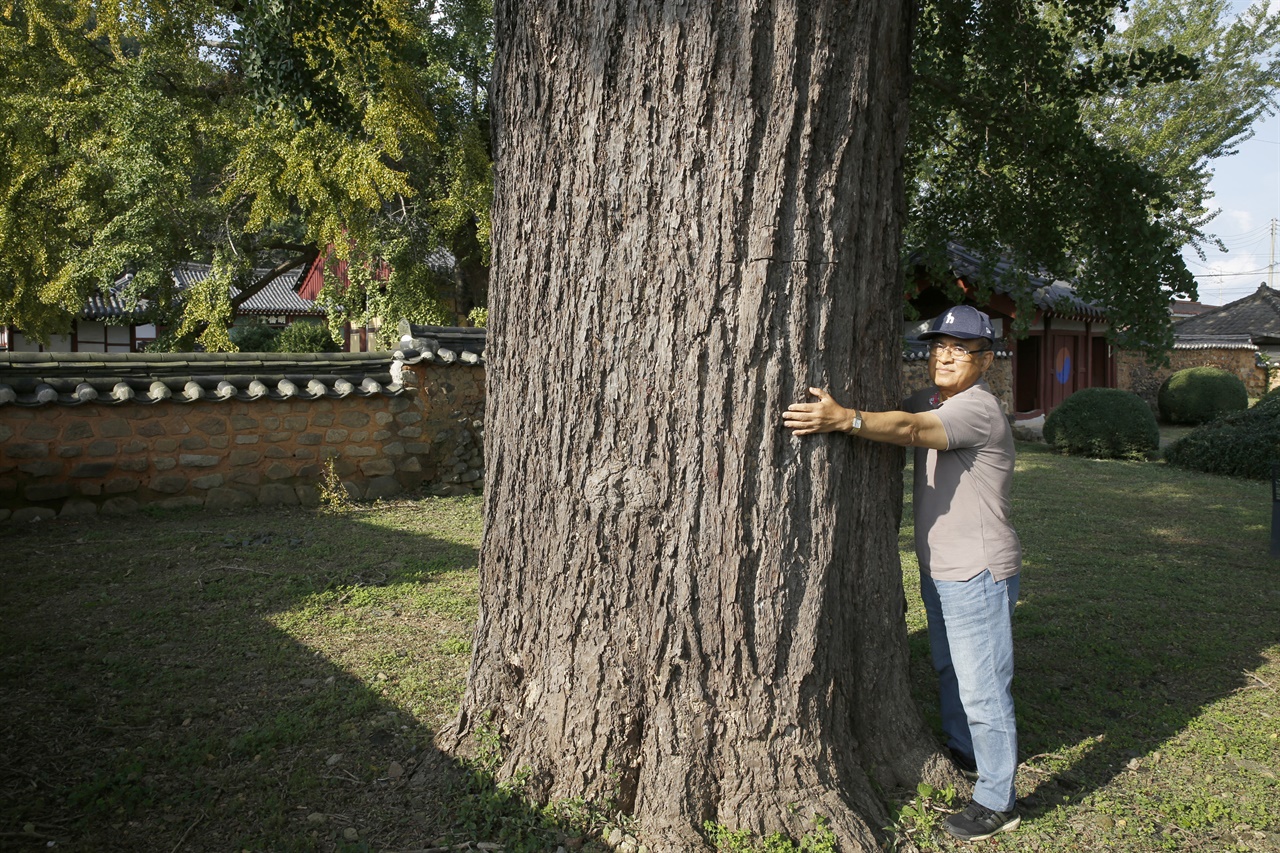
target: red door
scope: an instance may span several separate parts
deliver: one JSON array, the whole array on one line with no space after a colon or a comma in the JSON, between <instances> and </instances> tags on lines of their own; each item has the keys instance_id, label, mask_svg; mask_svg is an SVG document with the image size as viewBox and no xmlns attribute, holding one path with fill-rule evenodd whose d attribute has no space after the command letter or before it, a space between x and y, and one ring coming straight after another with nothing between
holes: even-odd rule
<instances>
[{"instance_id":1,"label":"red door","mask_svg":"<svg viewBox=\"0 0 1280 853\"><path fill-rule=\"evenodd\" d=\"M1055 408L1064 400L1079 388L1078 377L1084 366L1081 361L1080 340L1078 336L1062 334L1052 334L1050 343L1049 400L1049 409Z\"/></svg>"}]
</instances>

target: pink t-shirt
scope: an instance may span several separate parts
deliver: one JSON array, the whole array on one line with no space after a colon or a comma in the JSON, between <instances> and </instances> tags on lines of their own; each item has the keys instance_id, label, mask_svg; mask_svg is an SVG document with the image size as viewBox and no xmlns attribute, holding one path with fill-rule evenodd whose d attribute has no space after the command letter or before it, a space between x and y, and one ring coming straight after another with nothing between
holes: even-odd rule
<instances>
[{"instance_id":1,"label":"pink t-shirt","mask_svg":"<svg viewBox=\"0 0 1280 853\"><path fill-rule=\"evenodd\" d=\"M989 569L994 579L1002 580L1019 572L1021 565L1021 544L1010 522L1010 490L1014 465L1014 446L1011 428L997 400L983 380L942 403L933 385L908 397L903 409L912 412L933 411L941 419L949 442L947 451L916 447L914 461L915 544L920 566L936 580L966 581Z\"/></svg>"}]
</instances>

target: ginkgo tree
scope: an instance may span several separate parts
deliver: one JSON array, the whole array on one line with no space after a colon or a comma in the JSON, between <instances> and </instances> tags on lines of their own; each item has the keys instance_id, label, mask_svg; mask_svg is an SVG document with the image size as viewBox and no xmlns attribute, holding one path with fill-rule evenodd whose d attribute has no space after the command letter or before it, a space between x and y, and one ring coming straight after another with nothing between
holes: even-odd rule
<instances>
[{"instance_id":1,"label":"ginkgo tree","mask_svg":"<svg viewBox=\"0 0 1280 853\"><path fill-rule=\"evenodd\" d=\"M485 523L472 666L459 713L435 743L454 755L493 745L497 778L536 801L606 802L635 821L638 838L654 850L702 850L755 832L759 849L904 850L912 840L891 836L891 793L958 782L911 700L899 537L902 459L899 449L842 435L796 438L782 429L781 412L819 385L850 405L877 412L900 402L903 250L959 239L1014 259L1023 272L1073 273L1085 295L1105 300L1128 341L1157 346L1168 328L1168 298L1193 286L1181 259L1176 187L1150 165L1105 143L1081 118L1084 99L1197 77L1201 58L1165 48L1113 49L1116 5L1102 0L930 0L917 11L905 0L719 0L715 2L498 0L493 100L495 132L494 259L486 364Z\"/></svg>"},{"instance_id":2,"label":"ginkgo tree","mask_svg":"<svg viewBox=\"0 0 1280 853\"><path fill-rule=\"evenodd\" d=\"M1210 184L1214 161L1234 155L1241 143L1253 137L1257 120L1275 113L1280 95L1280 4L1254 3L1237 15L1230 0L1189 3L1178 0L1131 0L1119 26L1108 36L1102 50L1113 55L1172 49L1199 62L1195 79L1154 82L1119 93L1096 93L1081 101L1083 123L1109 147L1122 152L1166 178L1176 207L1170 223L1187 244L1200 249L1219 244L1209 228L1218 211L1212 207Z\"/></svg>"},{"instance_id":3,"label":"ginkgo tree","mask_svg":"<svg viewBox=\"0 0 1280 853\"><path fill-rule=\"evenodd\" d=\"M487 0L419 3L323 0L296 2L89 2L85 0L16 0L0 11L0 212L0 320L39 338L65 329L91 292L116 286L126 298L146 299L157 316L171 320L174 345L230 349L226 330L236 306L280 274L308 263L322 250L350 263L348 280L321 293L335 321L397 314L420 320L440 319L435 281L423 260L442 247L452 251L464 271L486 263L490 186L485 98L491 23ZM213 271L203 283L178 294L171 274L176 262L211 262Z\"/></svg>"}]
</instances>

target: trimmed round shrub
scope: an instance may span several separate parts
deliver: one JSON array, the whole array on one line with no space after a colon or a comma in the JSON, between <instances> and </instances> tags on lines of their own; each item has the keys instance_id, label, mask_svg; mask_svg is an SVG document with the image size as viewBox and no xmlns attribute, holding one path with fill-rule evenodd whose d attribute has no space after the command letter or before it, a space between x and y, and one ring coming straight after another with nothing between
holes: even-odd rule
<instances>
[{"instance_id":1,"label":"trimmed round shrub","mask_svg":"<svg viewBox=\"0 0 1280 853\"><path fill-rule=\"evenodd\" d=\"M1161 419L1170 424L1204 424L1228 412L1245 410L1248 405L1248 396L1243 381L1236 375L1223 369L1208 367L1196 367L1177 371L1161 385L1157 400Z\"/></svg>"},{"instance_id":2,"label":"trimmed round shrub","mask_svg":"<svg viewBox=\"0 0 1280 853\"><path fill-rule=\"evenodd\" d=\"M233 326L229 332L229 336L240 352L276 352L280 331L260 322L254 322L245 325Z\"/></svg>"},{"instance_id":3,"label":"trimmed round shrub","mask_svg":"<svg viewBox=\"0 0 1280 853\"><path fill-rule=\"evenodd\" d=\"M1280 462L1280 395L1273 394L1261 400L1250 409L1227 414L1218 420L1197 428L1165 449L1164 458L1168 463L1183 468L1217 474L1263 480L1270 478L1273 463Z\"/></svg>"},{"instance_id":4,"label":"trimmed round shrub","mask_svg":"<svg viewBox=\"0 0 1280 853\"><path fill-rule=\"evenodd\" d=\"M280 333L277 339L277 351L283 353L316 353L340 351L341 347L332 335L327 327L319 323L300 321L286 326Z\"/></svg>"},{"instance_id":5,"label":"trimmed round shrub","mask_svg":"<svg viewBox=\"0 0 1280 853\"><path fill-rule=\"evenodd\" d=\"M1155 417L1147 403L1140 396L1128 391L1106 388L1088 388L1074 393L1047 416L1042 433L1046 442L1063 453L1099 458L1146 459L1159 447L1159 431Z\"/></svg>"}]
</instances>

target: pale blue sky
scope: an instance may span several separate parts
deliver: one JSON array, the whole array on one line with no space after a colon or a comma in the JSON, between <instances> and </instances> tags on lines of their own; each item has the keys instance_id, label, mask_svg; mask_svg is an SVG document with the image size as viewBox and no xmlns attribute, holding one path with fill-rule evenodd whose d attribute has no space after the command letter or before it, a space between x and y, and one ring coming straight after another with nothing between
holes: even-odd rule
<instances>
[{"instance_id":1,"label":"pale blue sky","mask_svg":"<svg viewBox=\"0 0 1280 853\"><path fill-rule=\"evenodd\" d=\"M1255 124L1255 137L1240 145L1237 155L1212 161L1214 176L1209 188L1215 193L1210 205L1222 211L1205 230L1220 237L1229 251L1224 253L1212 248L1206 250L1206 261L1201 261L1192 251L1183 253L1188 267L1197 277L1200 300L1207 304L1222 305L1254 292L1261 282L1280 289L1280 126L1280 116L1274 115ZM1248 2L1236 2L1235 7L1242 10ZM1274 255L1272 239L1273 226L1276 230ZM1270 265L1277 263L1269 282Z\"/></svg>"},{"instance_id":2,"label":"pale blue sky","mask_svg":"<svg viewBox=\"0 0 1280 853\"><path fill-rule=\"evenodd\" d=\"M1207 304L1222 305L1254 292L1262 282L1280 290L1280 260L1272 254L1280 255L1280 223L1280 201L1280 116L1272 116L1256 126L1256 136L1241 145L1237 155L1213 161L1214 176L1210 186L1214 194L1212 205L1222 211L1207 229L1221 238L1229 251L1224 253L1208 248L1203 262L1191 252L1184 253L1189 269L1197 276L1200 300ZM1270 265L1274 260L1277 264L1272 275Z\"/></svg>"}]
</instances>

